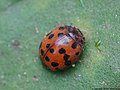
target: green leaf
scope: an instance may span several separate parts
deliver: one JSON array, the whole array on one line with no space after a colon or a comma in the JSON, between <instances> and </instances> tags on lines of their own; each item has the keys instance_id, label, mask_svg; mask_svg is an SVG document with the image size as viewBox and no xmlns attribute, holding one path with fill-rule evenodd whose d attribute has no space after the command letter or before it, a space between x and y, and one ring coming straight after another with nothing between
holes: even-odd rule
<instances>
[{"instance_id":1,"label":"green leaf","mask_svg":"<svg viewBox=\"0 0 120 90\"><path fill-rule=\"evenodd\" d=\"M91 90L95 88L120 88L120 46L120 0L1 0L0 3L0 89L3 90ZM73 25L79 28L84 33L85 39L85 45L84 50L79 59L78 63L69 69L64 71L58 72L52 72L45 67L44 66L39 58L38 50L40 42L41 42L45 34L50 31L59 24ZM102 52L97 52L99 48Z\"/></svg>"}]
</instances>

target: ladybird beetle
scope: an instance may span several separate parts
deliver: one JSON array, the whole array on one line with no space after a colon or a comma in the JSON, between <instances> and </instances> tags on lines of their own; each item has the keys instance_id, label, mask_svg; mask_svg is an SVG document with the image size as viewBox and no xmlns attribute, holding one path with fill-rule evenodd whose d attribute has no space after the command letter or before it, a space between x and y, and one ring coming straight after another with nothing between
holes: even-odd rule
<instances>
[{"instance_id":1,"label":"ladybird beetle","mask_svg":"<svg viewBox=\"0 0 120 90\"><path fill-rule=\"evenodd\" d=\"M39 54L42 61L47 67L53 71L62 70L69 67L73 64L78 61L78 58L82 51L83 51L83 47L85 40L85 38L82 33L78 28L71 26L64 25L60 25L58 26L45 36L40 44L39 49Z\"/></svg>"}]
</instances>

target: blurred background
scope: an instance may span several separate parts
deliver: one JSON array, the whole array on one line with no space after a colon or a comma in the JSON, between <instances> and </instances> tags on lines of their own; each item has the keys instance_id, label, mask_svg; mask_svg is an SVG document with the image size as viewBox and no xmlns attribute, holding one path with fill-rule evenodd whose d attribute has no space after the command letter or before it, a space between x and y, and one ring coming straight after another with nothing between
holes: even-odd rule
<instances>
[{"instance_id":1,"label":"blurred background","mask_svg":"<svg viewBox=\"0 0 120 90\"><path fill-rule=\"evenodd\" d=\"M109 88L120 89L120 0L0 0L0 90L91 90L97 88ZM38 51L39 45L42 39L46 33L50 31L59 24L73 25L77 27L84 33L86 40L84 51L79 59L80 61L79 63L67 70L59 72L52 72L44 67L40 61Z\"/></svg>"}]
</instances>

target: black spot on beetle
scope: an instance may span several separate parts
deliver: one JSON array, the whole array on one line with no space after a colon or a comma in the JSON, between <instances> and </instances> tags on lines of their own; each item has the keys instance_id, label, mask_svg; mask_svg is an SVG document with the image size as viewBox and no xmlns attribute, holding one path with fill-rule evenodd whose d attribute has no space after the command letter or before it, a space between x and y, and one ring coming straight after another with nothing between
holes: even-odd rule
<instances>
[{"instance_id":1,"label":"black spot on beetle","mask_svg":"<svg viewBox=\"0 0 120 90\"><path fill-rule=\"evenodd\" d=\"M79 55L80 52L77 52L76 55Z\"/></svg>"},{"instance_id":2,"label":"black spot on beetle","mask_svg":"<svg viewBox=\"0 0 120 90\"><path fill-rule=\"evenodd\" d=\"M51 48L50 51L52 54L54 51L54 49Z\"/></svg>"},{"instance_id":3,"label":"black spot on beetle","mask_svg":"<svg viewBox=\"0 0 120 90\"><path fill-rule=\"evenodd\" d=\"M60 48L62 49L59 49L59 53L62 54L66 53L66 50L64 48Z\"/></svg>"},{"instance_id":4,"label":"black spot on beetle","mask_svg":"<svg viewBox=\"0 0 120 90\"><path fill-rule=\"evenodd\" d=\"M55 62L53 62L50 64L54 67L58 66L59 64Z\"/></svg>"},{"instance_id":5,"label":"black spot on beetle","mask_svg":"<svg viewBox=\"0 0 120 90\"><path fill-rule=\"evenodd\" d=\"M74 42L71 47L74 49L77 47L77 43L75 42Z\"/></svg>"},{"instance_id":6,"label":"black spot on beetle","mask_svg":"<svg viewBox=\"0 0 120 90\"><path fill-rule=\"evenodd\" d=\"M49 61L50 60L48 56L46 56L45 59L47 61Z\"/></svg>"},{"instance_id":7,"label":"black spot on beetle","mask_svg":"<svg viewBox=\"0 0 120 90\"><path fill-rule=\"evenodd\" d=\"M65 64L66 65L68 66L71 65L71 61L66 61Z\"/></svg>"},{"instance_id":8,"label":"black spot on beetle","mask_svg":"<svg viewBox=\"0 0 120 90\"><path fill-rule=\"evenodd\" d=\"M65 53L63 57L65 61L69 61L68 60L70 56L66 54Z\"/></svg>"},{"instance_id":9,"label":"black spot on beetle","mask_svg":"<svg viewBox=\"0 0 120 90\"><path fill-rule=\"evenodd\" d=\"M49 48L50 46L50 44L48 44L47 43L46 48Z\"/></svg>"},{"instance_id":10,"label":"black spot on beetle","mask_svg":"<svg viewBox=\"0 0 120 90\"><path fill-rule=\"evenodd\" d=\"M47 38L50 39L54 37L54 34L49 34L51 35Z\"/></svg>"},{"instance_id":11,"label":"black spot on beetle","mask_svg":"<svg viewBox=\"0 0 120 90\"><path fill-rule=\"evenodd\" d=\"M59 30L64 30L64 27L60 27Z\"/></svg>"},{"instance_id":12,"label":"black spot on beetle","mask_svg":"<svg viewBox=\"0 0 120 90\"><path fill-rule=\"evenodd\" d=\"M41 49L41 55L43 56L44 55L44 51Z\"/></svg>"}]
</instances>

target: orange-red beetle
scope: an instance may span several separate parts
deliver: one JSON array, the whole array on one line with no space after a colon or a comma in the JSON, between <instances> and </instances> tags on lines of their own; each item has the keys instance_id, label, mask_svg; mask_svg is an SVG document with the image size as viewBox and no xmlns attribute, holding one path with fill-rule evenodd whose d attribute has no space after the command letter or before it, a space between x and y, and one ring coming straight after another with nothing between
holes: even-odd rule
<instances>
[{"instance_id":1,"label":"orange-red beetle","mask_svg":"<svg viewBox=\"0 0 120 90\"><path fill-rule=\"evenodd\" d=\"M85 41L85 38L82 33L78 28L70 26L64 25L60 25L58 26L45 36L40 44L39 49L39 51L40 57L43 62L47 67L53 71L60 70L62 70L72 65L73 64L77 61L78 61L78 57L83 50L83 46Z\"/></svg>"}]
</instances>

